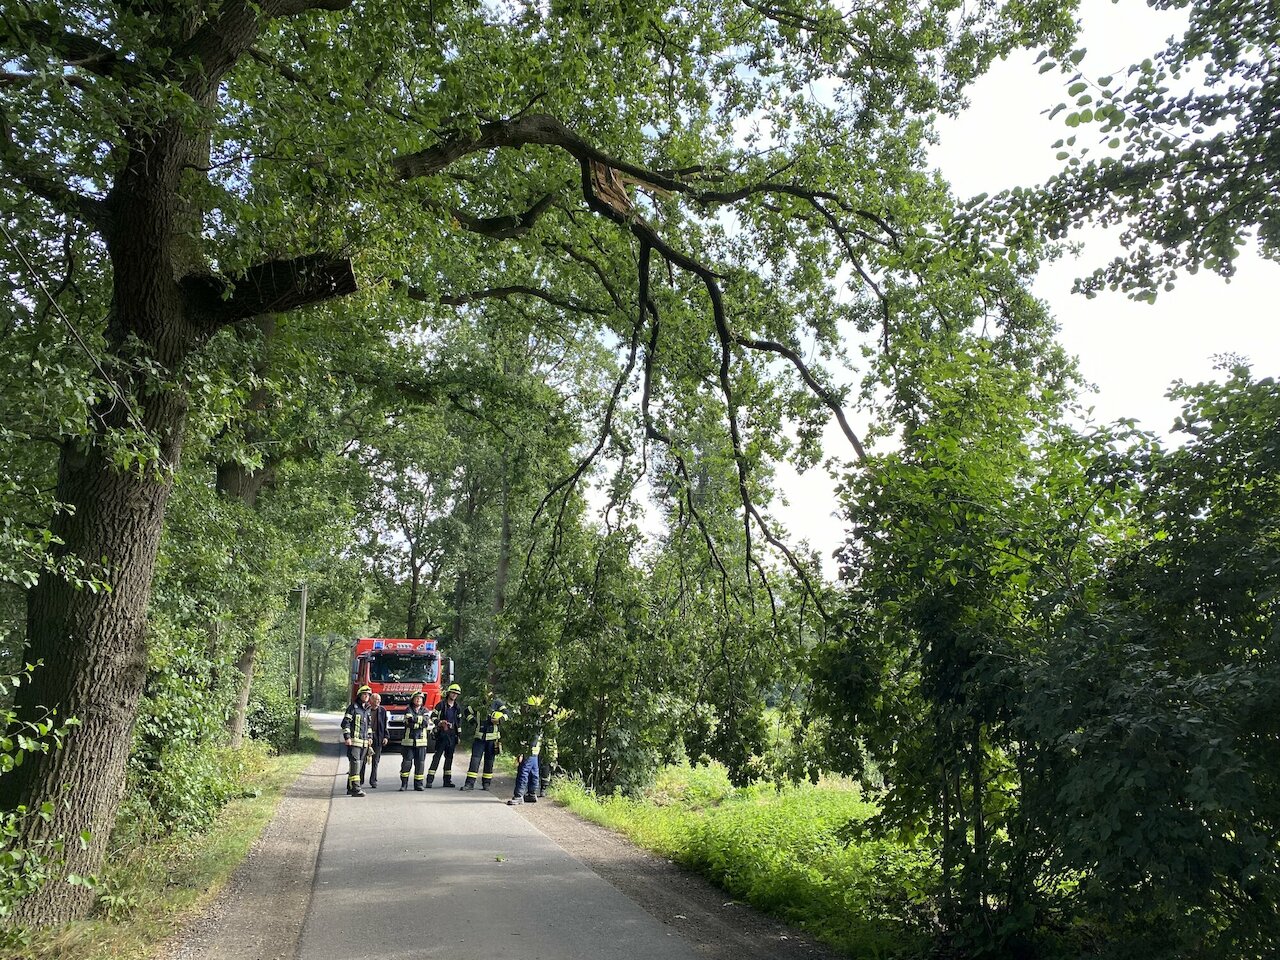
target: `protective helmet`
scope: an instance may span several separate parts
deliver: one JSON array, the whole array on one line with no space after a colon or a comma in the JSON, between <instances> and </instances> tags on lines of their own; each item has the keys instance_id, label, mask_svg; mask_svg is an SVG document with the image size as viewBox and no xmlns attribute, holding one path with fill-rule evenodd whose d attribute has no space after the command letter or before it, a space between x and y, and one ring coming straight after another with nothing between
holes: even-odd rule
<instances>
[{"instance_id":1,"label":"protective helmet","mask_svg":"<svg viewBox=\"0 0 1280 960\"><path fill-rule=\"evenodd\" d=\"M446 690L446 694L451 693L455 693L462 694L462 689L459 684L453 683L448 686Z\"/></svg>"},{"instance_id":2,"label":"protective helmet","mask_svg":"<svg viewBox=\"0 0 1280 960\"><path fill-rule=\"evenodd\" d=\"M531 695L525 700L526 705L532 707L537 707L542 705L543 701L542 697L535 695Z\"/></svg>"},{"instance_id":3,"label":"protective helmet","mask_svg":"<svg viewBox=\"0 0 1280 960\"><path fill-rule=\"evenodd\" d=\"M425 693L421 690L416 690L411 693L410 698L410 703L414 698L425 700Z\"/></svg>"},{"instance_id":4,"label":"protective helmet","mask_svg":"<svg viewBox=\"0 0 1280 960\"><path fill-rule=\"evenodd\" d=\"M362 694L372 694L373 692L371 687L367 685L363 685L358 688L356 694L357 698Z\"/></svg>"},{"instance_id":5,"label":"protective helmet","mask_svg":"<svg viewBox=\"0 0 1280 960\"><path fill-rule=\"evenodd\" d=\"M505 713L500 710L494 710L491 715L491 719L496 722L499 722L505 718Z\"/></svg>"}]
</instances>

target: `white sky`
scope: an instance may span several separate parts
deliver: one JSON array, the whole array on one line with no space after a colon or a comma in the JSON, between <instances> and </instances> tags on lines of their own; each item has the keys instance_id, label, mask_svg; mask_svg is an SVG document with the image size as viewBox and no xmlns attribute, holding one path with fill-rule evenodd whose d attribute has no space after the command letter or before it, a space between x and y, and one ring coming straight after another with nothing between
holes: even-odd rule
<instances>
[{"instance_id":1,"label":"white sky","mask_svg":"<svg viewBox=\"0 0 1280 960\"><path fill-rule=\"evenodd\" d=\"M1280 266L1250 254L1242 259L1231 283L1205 274L1183 278L1173 292L1162 294L1154 305L1134 303L1120 293L1104 293L1092 300L1069 293L1073 280L1108 261L1116 245L1105 235L1095 231L1072 237L1086 244L1080 260L1067 259L1046 267L1033 287L1061 323L1060 341L1079 358L1084 379L1096 385L1095 416L1100 422L1133 417L1145 428L1167 433L1178 407L1163 396L1174 380L1214 380L1213 355L1232 352L1249 358L1258 376L1280 375L1280 337L1275 333ZM1069 134L1061 116L1050 122L1043 112L1066 98L1067 78L1055 70L1039 75L1034 52L1021 52L998 64L969 90L970 107L961 117L939 124L940 141L930 157L961 197L1043 182L1060 167L1051 144ZM1153 11L1140 0L1082 0L1080 44L1089 51L1079 68L1088 76L1116 74L1154 52L1185 23L1184 13ZM802 477L780 470L779 479L791 507L774 509L794 540L806 539L827 558L844 537L843 524L834 519L835 500L830 479L819 469ZM829 452L841 451L844 442L837 428L827 433Z\"/></svg>"}]
</instances>

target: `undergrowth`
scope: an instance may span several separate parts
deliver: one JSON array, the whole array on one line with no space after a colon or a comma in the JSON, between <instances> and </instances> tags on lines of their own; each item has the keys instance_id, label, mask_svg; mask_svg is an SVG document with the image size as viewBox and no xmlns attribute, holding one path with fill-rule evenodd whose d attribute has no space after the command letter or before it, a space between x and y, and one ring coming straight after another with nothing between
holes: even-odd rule
<instances>
[{"instance_id":1,"label":"undergrowth","mask_svg":"<svg viewBox=\"0 0 1280 960\"><path fill-rule=\"evenodd\" d=\"M225 804L204 829L181 829L158 832L152 816L123 815L113 835L109 855L101 875L95 879L95 902L91 918L48 930L6 931L0 945L1 960L143 960L217 895L272 817L283 794L312 759L320 746L308 729L299 751L271 757L254 743L237 752L232 767L241 785L236 797ZM135 813L147 809L138 804Z\"/></svg>"},{"instance_id":2,"label":"undergrowth","mask_svg":"<svg viewBox=\"0 0 1280 960\"><path fill-rule=\"evenodd\" d=\"M925 895L932 868L927 857L888 840L854 838L852 827L875 814L877 806L862 797L856 786L842 781L776 788L766 784L734 789L723 766L669 766L660 771L652 786L639 798L597 797L575 781L558 781L552 792L555 799L583 817L620 832L638 844L700 872L738 898L804 930L856 958L906 957L920 952L924 942L922 928L927 906Z\"/></svg>"}]
</instances>

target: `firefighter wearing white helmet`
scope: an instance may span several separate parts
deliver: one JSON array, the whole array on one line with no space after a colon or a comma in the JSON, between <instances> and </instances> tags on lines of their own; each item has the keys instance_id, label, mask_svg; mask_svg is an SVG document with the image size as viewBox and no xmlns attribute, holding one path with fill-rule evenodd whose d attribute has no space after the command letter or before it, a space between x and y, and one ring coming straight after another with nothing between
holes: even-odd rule
<instances>
[{"instance_id":1,"label":"firefighter wearing white helmet","mask_svg":"<svg viewBox=\"0 0 1280 960\"><path fill-rule=\"evenodd\" d=\"M452 769L455 749L459 740L462 721L461 688L456 682L448 686L444 699L437 706L435 732L435 749L430 768L426 777L425 786L431 789L442 755L444 756L443 787L453 788Z\"/></svg>"},{"instance_id":2,"label":"firefighter wearing white helmet","mask_svg":"<svg viewBox=\"0 0 1280 960\"><path fill-rule=\"evenodd\" d=\"M420 689L411 695L409 706L404 715L404 734L401 742L402 752L402 761L400 770L401 792L408 789L410 770L413 769L414 791L424 790L424 770L431 729L431 713L424 708L425 695Z\"/></svg>"},{"instance_id":3,"label":"firefighter wearing white helmet","mask_svg":"<svg viewBox=\"0 0 1280 960\"><path fill-rule=\"evenodd\" d=\"M349 767L347 795L361 797L365 796L359 785L359 775L364 753L371 745L373 735L370 708L372 690L369 686L363 685L358 688L352 702L345 711L341 723L343 742L347 752Z\"/></svg>"}]
</instances>

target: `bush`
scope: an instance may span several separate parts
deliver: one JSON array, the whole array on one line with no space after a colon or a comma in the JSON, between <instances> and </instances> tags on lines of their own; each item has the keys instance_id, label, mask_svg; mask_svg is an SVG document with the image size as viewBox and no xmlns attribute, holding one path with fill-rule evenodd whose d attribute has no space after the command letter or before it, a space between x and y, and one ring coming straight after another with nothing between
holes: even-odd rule
<instances>
[{"instance_id":1,"label":"bush","mask_svg":"<svg viewBox=\"0 0 1280 960\"><path fill-rule=\"evenodd\" d=\"M0 812L0 919L6 917L18 901L39 889L48 878L51 867L58 859L65 841L61 838L46 841L35 847L17 847L25 822L36 817L47 819L53 811L52 802L46 802L39 810L29 810L24 806ZM61 747L63 740L76 723L74 719L59 722L55 716L34 722L20 720L12 709L0 710L0 776L10 773L28 754L49 752ZM28 666L18 674L0 677L0 697L10 703L14 691L20 684L30 681L33 667Z\"/></svg>"},{"instance_id":2,"label":"bush","mask_svg":"<svg viewBox=\"0 0 1280 960\"><path fill-rule=\"evenodd\" d=\"M296 702L283 687L273 686L255 687L250 698L246 715L246 728L251 738L262 742L281 752L292 747L296 716Z\"/></svg>"},{"instance_id":3,"label":"bush","mask_svg":"<svg viewBox=\"0 0 1280 960\"><path fill-rule=\"evenodd\" d=\"M207 826L227 802L238 797L254 794L253 780L264 767L270 752L268 746L249 740L236 749L207 742L190 744L174 743L161 751L153 767L132 769L129 784L128 797L117 824L116 834L119 839L135 840L157 836L173 830L198 830Z\"/></svg>"}]
</instances>

